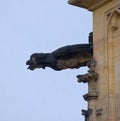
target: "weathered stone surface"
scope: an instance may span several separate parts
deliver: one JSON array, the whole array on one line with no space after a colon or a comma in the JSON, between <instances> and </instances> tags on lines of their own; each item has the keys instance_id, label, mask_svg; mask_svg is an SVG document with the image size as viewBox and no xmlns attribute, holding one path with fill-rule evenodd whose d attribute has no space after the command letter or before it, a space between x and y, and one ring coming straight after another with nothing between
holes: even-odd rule
<instances>
[{"instance_id":1,"label":"weathered stone surface","mask_svg":"<svg viewBox=\"0 0 120 121\"><path fill-rule=\"evenodd\" d=\"M120 63L120 20L120 1L116 0L114 0L105 5L100 8L96 9L93 13L94 19L93 26L94 24L94 57L97 61L98 63L96 67L97 72L99 73L99 77L98 84L99 95L97 103L97 108L102 107L104 112L102 115L98 115L96 119L98 120L96 121L107 121L105 120L112 121L120 121L117 119L120 119L119 110L120 101L117 95L119 95L120 93L120 71L119 67ZM99 23L99 28L98 26Z\"/></svg>"},{"instance_id":2,"label":"weathered stone surface","mask_svg":"<svg viewBox=\"0 0 120 121\"><path fill-rule=\"evenodd\" d=\"M90 120L95 119L96 115L96 101L99 95L99 93L97 89L97 86L98 74L95 70L96 64L97 63L95 59L93 59L87 63L88 69L89 67L88 73L83 75L79 75L77 76L78 80L78 82L88 83L88 93L84 95L83 94L83 98L87 101L88 101L88 110L91 109L92 109L92 113L93 112L91 115L87 116L85 114L85 121L90 121L88 120L92 121Z\"/></svg>"},{"instance_id":3,"label":"weathered stone surface","mask_svg":"<svg viewBox=\"0 0 120 121\"><path fill-rule=\"evenodd\" d=\"M79 68L83 66L86 66L89 61L93 58L93 54L92 49L93 51L92 43L88 43L90 44L82 44L70 45L62 47L50 53L35 53L31 55L29 60L25 63L28 65L28 69L33 70L37 68L41 68L45 69L45 67L49 67L57 71L59 71L65 69L70 69Z\"/></svg>"},{"instance_id":4,"label":"weathered stone surface","mask_svg":"<svg viewBox=\"0 0 120 121\"><path fill-rule=\"evenodd\" d=\"M97 100L94 100L94 102L90 100L88 104L88 109L89 107L93 109L93 113L90 116L88 121L120 121L120 0L69 0L69 3L85 8L86 8L93 11L93 44L93 53L94 53L93 57L97 62L96 71L99 75L99 77L97 81L97 89L99 93ZM100 3L105 3L103 4Z\"/></svg>"}]
</instances>

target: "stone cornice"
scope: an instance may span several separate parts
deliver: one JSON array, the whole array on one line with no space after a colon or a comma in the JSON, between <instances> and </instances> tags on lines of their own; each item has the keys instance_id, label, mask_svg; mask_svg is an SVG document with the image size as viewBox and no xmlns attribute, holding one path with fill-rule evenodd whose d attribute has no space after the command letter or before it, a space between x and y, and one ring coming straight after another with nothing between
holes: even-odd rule
<instances>
[{"instance_id":1,"label":"stone cornice","mask_svg":"<svg viewBox=\"0 0 120 121\"><path fill-rule=\"evenodd\" d=\"M69 0L68 3L72 5L73 5L87 9L91 11L92 11L100 7L108 2L113 1L111 0Z\"/></svg>"}]
</instances>

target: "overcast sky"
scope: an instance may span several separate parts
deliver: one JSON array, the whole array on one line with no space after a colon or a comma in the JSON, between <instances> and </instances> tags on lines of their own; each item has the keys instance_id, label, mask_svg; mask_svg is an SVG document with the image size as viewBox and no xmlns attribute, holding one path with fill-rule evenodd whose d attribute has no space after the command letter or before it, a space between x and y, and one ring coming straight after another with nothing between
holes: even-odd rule
<instances>
[{"instance_id":1,"label":"overcast sky","mask_svg":"<svg viewBox=\"0 0 120 121\"><path fill-rule=\"evenodd\" d=\"M84 43L88 43L88 35L92 30L92 13L84 9L67 4L67 0L0 0L0 56L1 68L0 91L0 121L84 121L84 118L81 114L81 109L86 109L87 107L86 103L81 96L87 93L87 84L78 83L75 75L87 73L87 68L73 69L69 69L61 71L55 71L49 68L44 69L46 70L38 69L34 71L27 70L27 66L25 64L31 54L35 52L50 52L60 47L67 45Z\"/></svg>"}]
</instances>

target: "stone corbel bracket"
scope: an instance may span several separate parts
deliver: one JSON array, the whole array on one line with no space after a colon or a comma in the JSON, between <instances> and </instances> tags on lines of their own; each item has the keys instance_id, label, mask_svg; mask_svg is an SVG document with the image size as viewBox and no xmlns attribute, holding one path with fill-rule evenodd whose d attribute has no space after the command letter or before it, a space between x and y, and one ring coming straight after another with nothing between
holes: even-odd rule
<instances>
[{"instance_id":1,"label":"stone corbel bracket","mask_svg":"<svg viewBox=\"0 0 120 121\"><path fill-rule=\"evenodd\" d=\"M93 58L91 61L87 63L88 69L89 67L88 73L83 75L79 75L77 76L78 80L78 82L88 83L88 93L84 95L83 94L83 98L88 102L88 110L82 110L82 115L84 115L85 119L85 121L88 121L89 119L92 115L92 113L96 111L96 115L100 115L101 111L102 110L97 110L97 111L90 105L91 103L89 102L92 102L92 106L94 104L95 106L95 101L93 101L97 99L99 94L97 90L97 86L98 74L95 70L96 62Z\"/></svg>"},{"instance_id":2,"label":"stone corbel bracket","mask_svg":"<svg viewBox=\"0 0 120 121\"><path fill-rule=\"evenodd\" d=\"M89 117L92 113L92 109L85 110L83 109L80 111L82 111L82 115L85 117L85 121L87 121Z\"/></svg>"},{"instance_id":3,"label":"stone corbel bracket","mask_svg":"<svg viewBox=\"0 0 120 121\"><path fill-rule=\"evenodd\" d=\"M78 75L77 78L78 78L78 82L88 83L88 93L83 96L83 98L87 101L94 99L96 99L98 96L97 86L98 74L99 73L95 72L96 61L93 59L89 62L88 63L87 65L89 69L87 74L82 75Z\"/></svg>"},{"instance_id":4,"label":"stone corbel bracket","mask_svg":"<svg viewBox=\"0 0 120 121\"><path fill-rule=\"evenodd\" d=\"M88 92L87 94L83 95L84 100L89 101L90 100L97 99L99 94L98 91L93 91L95 92Z\"/></svg>"},{"instance_id":5,"label":"stone corbel bracket","mask_svg":"<svg viewBox=\"0 0 120 121\"><path fill-rule=\"evenodd\" d=\"M79 82L87 83L88 82L93 81L97 81L98 77L98 73L95 72L96 61L93 59L91 61L87 63L87 65L89 69L87 74L81 75L77 75L78 81Z\"/></svg>"},{"instance_id":6,"label":"stone corbel bracket","mask_svg":"<svg viewBox=\"0 0 120 121\"><path fill-rule=\"evenodd\" d=\"M90 73L92 72L82 75L77 75L78 81L79 82L81 82L86 83L91 81L92 80L97 81L98 77L98 73L94 72Z\"/></svg>"}]
</instances>

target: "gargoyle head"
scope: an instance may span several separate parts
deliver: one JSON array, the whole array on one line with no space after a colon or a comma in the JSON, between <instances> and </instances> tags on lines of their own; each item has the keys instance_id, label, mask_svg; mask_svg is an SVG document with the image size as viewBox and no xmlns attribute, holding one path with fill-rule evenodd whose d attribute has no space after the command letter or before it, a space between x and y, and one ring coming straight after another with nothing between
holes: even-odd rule
<instances>
[{"instance_id":1,"label":"gargoyle head","mask_svg":"<svg viewBox=\"0 0 120 121\"><path fill-rule=\"evenodd\" d=\"M28 67L28 69L33 70L37 68L41 68L45 69L45 59L46 61L45 57L46 59L46 54L44 53L35 53L31 55L30 58L26 63L26 65L30 65Z\"/></svg>"}]
</instances>

